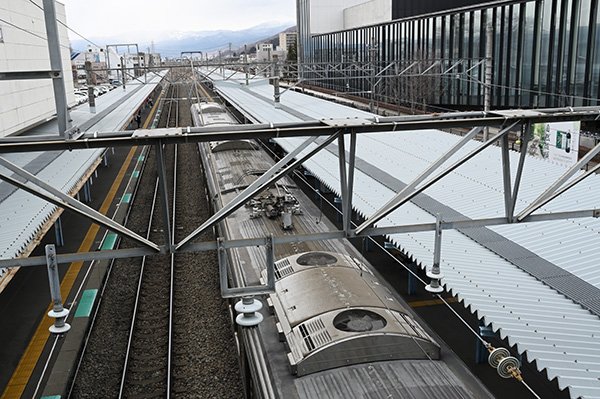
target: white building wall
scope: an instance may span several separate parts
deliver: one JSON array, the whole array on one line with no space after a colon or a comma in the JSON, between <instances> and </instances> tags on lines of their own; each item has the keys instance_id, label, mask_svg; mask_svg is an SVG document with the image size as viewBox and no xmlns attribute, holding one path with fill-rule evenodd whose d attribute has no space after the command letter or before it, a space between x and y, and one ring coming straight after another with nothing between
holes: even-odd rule
<instances>
[{"instance_id":1,"label":"white building wall","mask_svg":"<svg viewBox=\"0 0 600 399\"><path fill-rule=\"evenodd\" d=\"M0 44L0 71L12 72L16 71L49 70L50 65L47 41L24 31L28 31L38 36L46 38L45 24L43 11L28 0L0 0L0 18L24 30L19 29L0 21L0 25L2 40ZM43 121L56 113L51 79L41 80L0 81L0 137L7 136ZM61 46L62 60L68 103L74 105L73 82L71 68L69 42L66 28L62 25L58 24ZM66 23L66 16L64 4L56 3L57 18ZM32 0L41 7L43 0Z\"/></svg>"},{"instance_id":2,"label":"white building wall","mask_svg":"<svg viewBox=\"0 0 600 399\"><path fill-rule=\"evenodd\" d=\"M335 31L344 29L344 9L365 2L365 0L310 0L310 34L317 34Z\"/></svg>"},{"instance_id":3,"label":"white building wall","mask_svg":"<svg viewBox=\"0 0 600 399\"><path fill-rule=\"evenodd\" d=\"M343 9L343 29L348 29L368 25L392 21L392 0L372 0L367 2Z\"/></svg>"}]
</instances>

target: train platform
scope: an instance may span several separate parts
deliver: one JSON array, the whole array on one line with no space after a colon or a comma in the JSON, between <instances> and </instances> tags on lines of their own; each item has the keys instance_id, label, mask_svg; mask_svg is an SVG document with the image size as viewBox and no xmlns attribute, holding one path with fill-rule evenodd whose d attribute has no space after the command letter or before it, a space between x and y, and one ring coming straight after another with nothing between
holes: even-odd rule
<instances>
[{"instance_id":1,"label":"train platform","mask_svg":"<svg viewBox=\"0 0 600 399\"><path fill-rule=\"evenodd\" d=\"M600 353L600 338L597 333L600 327L600 275L593 264L600 254L598 235L600 224L596 217L515 224L481 228L444 230L441 267L445 287L463 306L471 311L493 335L508 342L518 354L575 398L582 395L597 396L600 392L596 371L600 365L595 354ZM441 131L426 131L359 135L353 205L358 214L366 217L382 206L457 142L461 138ZM441 213L446 221L499 217L504 215L501 160L501 148L492 146L483 150L476 162L469 162L383 220L378 226L393 226L435 222L435 214ZM245 85L245 74L229 72L221 77L216 71L202 70L222 96L248 119L256 123L297 122L330 118L351 120L377 117L369 113L289 91L282 94L279 103L274 103L274 90L266 78L257 77ZM565 172L567 168L527 155L517 210L521 210ZM433 258L433 232L393 234L386 238L420 268L430 271ZM547 213L594 208L600 195L600 176L593 176L543 208ZM336 195L340 196L339 176L334 172L339 164L336 145L332 145L304 163L304 167ZM302 143L302 138L276 138L276 142L288 152ZM474 141L445 162L450 165L479 144ZM511 164L517 165L519 153L510 152ZM307 153L315 147L314 143L302 153Z\"/></svg>"},{"instance_id":2,"label":"train platform","mask_svg":"<svg viewBox=\"0 0 600 399\"><path fill-rule=\"evenodd\" d=\"M0 214L5 215L0 236L0 254L3 259L28 256L33 248L58 219L61 210L43 200L16 188L3 180L0 184ZM5 160L35 175L69 195L78 195L100 162L104 150L36 152L1 155ZM98 98L95 113L91 113L86 103L70 111L73 125L78 127L83 131L110 131L120 129L127 125L148 96L156 87L162 78L162 74L151 76L147 85L137 83L126 85L125 89L118 88ZM47 137L57 133L57 120L51 120L20 135L22 137ZM0 292L8 283L16 271L0 267ZM0 166L0 172L12 174Z\"/></svg>"},{"instance_id":3,"label":"train platform","mask_svg":"<svg viewBox=\"0 0 600 399\"><path fill-rule=\"evenodd\" d=\"M50 301L47 271L42 267L26 267L11 271L12 282L6 283L4 291L0 293L0 312L8 327L0 330L0 355L3 365L0 371L0 390L3 398L40 397L48 380L56 380L55 376L72 367L76 354L66 349L82 346L76 339L83 339L89 320L89 314L102 281L107 265L92 265L80 263L59 266L63 301L71 311L69 318L72 328L67 339L61 336L51 336L48 329L52 321L45 315ZM52 154L7 154L6 158L21 166L36 165L38 177L43 178L55 187L65 187L56 180L61 179L80 182L67 192L104 214L113 215L121 208L121 213L127 207L118 205L127 202L125 191L126 183L137 176L134 170L142 161L139 149L124 148L56 152ZM21 194L19 190L12 190L6 197L14 202L13 196L23 195L30 204L22 209L19 221L10 220L15 227L22 225L21 220L38 211L47 214L29 236L23 232L21 245L24 249L12 256L43 255L45 243L57 244L57 252L93 251L103 246L114 245L116 235L107 232L83 217L68 211L64 212L29 194ZM152 111L145 100L159 91L163 73L148 78L148 84L128 84L124 89L118 88L96 99L96 113L91 113L87 103L71 110L71 116L74 124L87 131L109 131L127 129L139 109L145 117ZM27 131L26 136L47 136L55 131L56 123L52 121ZM2 201L0 208L9 204ZM38 220L32 218L30 225ZM5 251L15 250L7 247Z\"/></svg>"}]
</instances>

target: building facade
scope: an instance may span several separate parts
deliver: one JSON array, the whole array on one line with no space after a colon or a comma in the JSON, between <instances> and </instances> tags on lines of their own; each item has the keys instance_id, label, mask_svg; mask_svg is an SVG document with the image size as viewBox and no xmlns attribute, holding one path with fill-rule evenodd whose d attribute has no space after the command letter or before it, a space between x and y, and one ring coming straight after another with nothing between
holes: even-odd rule
<instances>
[{"instance_id":1,"label":"building facade","mask_svg":"<svg viewBox=\"0 0 600 399\"><path fill-rule=\"evenodd\" d=\"M40 70L50 70L49 52L46 37L46 31L43 11L35 5L42 6L42 0L14 0L0 2L0 61L0 70L10 72ZM36 80L0 81L0 137L11 135L44 121L56 113L52 81L49 79ZM59 37L61 48L63 74L65 81L68 104L75 104L68 34L64 25L58 23ZM56 2L56 13L59 21L66 22L65 6Z\"/></svg>"},{"instance_id":2,"label":"building facade","mask_svg":"<svg viewBox=\"0 0 600 399\"><path fill-rule=\"evenodd\" d=\"M317 34L303 30L299 34L304 62L321 63L359 62L372 64L371 72L374 76L391 63L406 65L416 61L433 63L437 61L447 68L462 62L450 75L437 77L425 85L431 89L429 101L440 106L449 105L473 108L483 106L483 89L484 65L478 63L486 57L486 34L491 34L492 78L491 107L540 107L597 105L600 97L600 17L597 0L532 0L528 1L502 1L471 6L419 16L407 17L387 22ZM310 26L310 4L308 0L299 5L299 30ZM391 93L394 89L388 85L376 93L384 100L391 95L401 97L402 93ZM322 83L331 88L343 89L344 79ZM358 90L368 91L371 83L364 78Z\"/></svg>"}]
</instances>

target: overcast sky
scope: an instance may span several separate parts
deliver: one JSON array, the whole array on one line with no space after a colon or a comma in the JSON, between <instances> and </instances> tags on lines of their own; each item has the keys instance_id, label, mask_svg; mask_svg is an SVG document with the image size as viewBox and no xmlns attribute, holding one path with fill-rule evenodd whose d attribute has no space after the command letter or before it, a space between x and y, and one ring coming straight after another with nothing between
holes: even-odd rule
<instances>
[{"instance_id":1,"label":"overcast sky","mask_svg":"<svg viewBox=\"0 0 600 399\"><path fill-rule=\"evenodd\" d=\"M269 22L286 23L295 24L295 0L92 0L58 0L66 5L67 22L70 27L86 37L93 38L119 36L143 32L147 40L158 40L163 32L219 30L239 30ZM77 38L70 32L71 39Z\"/></svg>"}]
</instances>

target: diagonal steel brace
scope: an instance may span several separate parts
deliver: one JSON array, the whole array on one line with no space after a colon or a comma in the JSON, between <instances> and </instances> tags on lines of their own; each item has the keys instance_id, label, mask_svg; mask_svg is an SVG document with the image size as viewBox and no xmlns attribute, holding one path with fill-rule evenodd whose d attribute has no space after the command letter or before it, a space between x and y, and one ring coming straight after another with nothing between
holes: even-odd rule
<instances>
[{"instance_id":1,"label":"diagonal steel brace","mask_svg":"<svg viewBox=\"0 0 600 399\"><path fill-rule=\"evenodd\" d=\"M304 149L316 140L318 137L310 137L293 151L289 153L274 165L239 194L230 202L213 215L189 235L176 245L176 250L183 248L194 239L213 226L218 223L244 205L251 198L274 182L280 179L306 160L335 140L340 135L338 131L307 154L301 157L288 166L284 166Z\"/></svg>"},{"instance_id":2,"label":"diagonal steel brace","mask_svg":"<svg viewBox=\"0 0 600 399\"><path fill-rule=\"evenodd\" d=\"M0 158L0 164L27 181L22 182L6 174L0 172L0 178L22 189L59 207L68 209L89 219L110 230L130 238L140 244L159 252L160 250L159 246L123 226L95 210L63 193L30 173L1 157Z\"/></svg>"}]
</instances>

